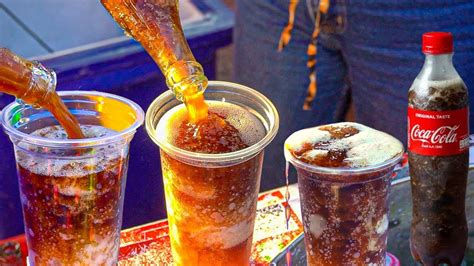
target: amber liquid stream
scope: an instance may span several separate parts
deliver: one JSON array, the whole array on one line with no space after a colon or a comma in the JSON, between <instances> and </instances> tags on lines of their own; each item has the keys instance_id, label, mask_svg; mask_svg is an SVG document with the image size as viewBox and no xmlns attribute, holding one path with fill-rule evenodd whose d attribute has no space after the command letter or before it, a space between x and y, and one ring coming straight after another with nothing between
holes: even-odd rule
<instances>
[{"instance_id":1,"label":"amber liquid stream","mask_svg":"<svg viewBox=\"0 0 474 266\"><path fill-rule=\"evenodd\" d=\"M57 120L66 131L70 139L85 138L79 126L77 119L71 114L54 89L50 90L50 85L47 79L43 79L34 72L36 66L31 62L14 54L10 51L4 48L0 48L0 91L14 96L29 104L44 108L50 111Z\"/></svg>"}]
</instances>

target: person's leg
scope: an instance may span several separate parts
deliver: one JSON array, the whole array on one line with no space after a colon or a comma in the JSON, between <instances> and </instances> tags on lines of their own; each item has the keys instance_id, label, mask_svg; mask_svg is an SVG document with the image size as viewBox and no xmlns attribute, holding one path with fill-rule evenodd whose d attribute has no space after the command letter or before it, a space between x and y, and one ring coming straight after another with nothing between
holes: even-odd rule
<instances>
[{"instance_id":1,"label":"person's leg","mask_svg":"<svg viewBox=\"0 0 474 266\"><path fill-rule=\"evenodd\" d=\"M318 90L316 98L312 105L312 111L303 111L303 105L309 82L306 64L307 58L306 52L311 36L314 24L308 13L306 2L301 0L296 11L295 25L290 42L281 53L277 51L280 34L288 19L288 0L273 1L269 0L238 0L234 36L235 49L234 54L235 81L260 91L274 103L280 115L280 130L274 141L266 148L264 166L261 185L261 191L284 185L284 161L283 148L284 140L292 133L300 129L342 120L345 113L347 98L347 88L344 83L345 75L345 65L338 50L325 46L322 38L318 43L317 63L316 67L318 72L317 78Z\"/></svg>"},{"instance_id":2,"label":"person's leg","mask_svg":"<svg viewBox=\"0 0 474 266\"><path fill-rule=\"evenodd\" d=\"M456 68L469 88L474 88L474 76L469 73L474 67L474 52L472 48L474 41L474 1L452 1L432 0L418 1L406 0L396 1L376 0L366 1L346 0L347 20L346 30L343 35L343 53L349 68L349 75L352 86L352 94L355 111L356 120L367 125L390 133L406 143L406 117L408 89L423 65L424 57L421 51L421 37L424 32L433 31L449 31L453 33L455 42L455 50L454 63ZM471 112L471 130L473 127L473 113ZM471 104L474 99L471 93Z\"/></svg>"}]
</instances>

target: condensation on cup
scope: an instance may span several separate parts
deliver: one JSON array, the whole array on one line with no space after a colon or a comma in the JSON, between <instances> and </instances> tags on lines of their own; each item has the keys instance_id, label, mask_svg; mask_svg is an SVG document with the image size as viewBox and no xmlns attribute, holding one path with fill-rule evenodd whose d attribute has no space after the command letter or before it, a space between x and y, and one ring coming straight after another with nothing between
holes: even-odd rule
<instances>
[{"instance_id":1,"label":"condensation on cup","mask_svg":"<svg viewBox=\"0 0 474 266\"><path fill-rule=\"evenodd\" d=\"M359 124L349 122L326 125L297 131L286 140L284 149L285 157L297 170L299 188L305 236L305 244L307 255L308 265L385 265L388 222L388 196L390 189L390 180L395 166L403 155L403 146L398 140L387 134Z\"/></svg>"},{"instance_id":2,"label":"condensation on cup","mask_svg":"<svg viewBox=\"0 0 474 266\"><path fill-rule=\"evenodd\" d=\"M14 146L28 249L28 261L30 265L116 265L118 257L120 233L128 160L128 148L136 130L144 121L144 111L136 104L124 98L106 93L92 92L61 92L60 95L81 124L81 128L87 139L67 139L67 135L48 111L14 103L4 109L2 123Z\"/></svg>"},{"instance_id":3,"label":"condensation on cup","mask_svg":"<svg viewBox=\"0 0 474 266\"><path fill-rule=\"evenodd\" d=\"M263 149L276 135L278 127L278 115L272 103L261 94L247 87L234 83L211 81L205 93L210 115L196 126L187 122L187 112L183 104L176 100L171 92L166 92L154 101L147 112L146 126L151 138L159 145L165 191L172 252L175 265L248 265L251 253L253 232L263 159Z\"/></svg>"}]
</instances>

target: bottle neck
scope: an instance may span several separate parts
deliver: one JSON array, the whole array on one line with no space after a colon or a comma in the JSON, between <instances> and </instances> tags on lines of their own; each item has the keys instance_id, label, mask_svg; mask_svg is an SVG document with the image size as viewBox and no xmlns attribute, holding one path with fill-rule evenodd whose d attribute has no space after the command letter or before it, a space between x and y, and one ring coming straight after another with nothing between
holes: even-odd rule
<instances>
[{"instance_id":1,"label":"bottle neck","mask_svg":"<svg viewBox=\"0 0 474 266\"><path fill-rule=\"evenodd\" d=\"M202 92L206 89L208 81L206 76L204 74L202 66L198 62L194 61L177 61L168 68L165 74L167 86L170 88L175 95L177 99L183 101L186 96L185 94L190 95Z\"/></svg>"},{"instance_id":2,"label":"bottle neck","mask_svg":"<svg viewBox=\"0 0 474 266\"><path fill-rule=\"evenodd\" d=\"M188 45L180 22L178 4L178 0L166 0L158 1L154 0L132 1L110 0L100 0L104 6L125 31L142 44L144 48L157 64L165 76L167 85L173 92L179 100L183 100L183 93L190 94L193 92L184 90L191 88L197 92L201 93L205 90L207 83L207 79L204 75L203 69L201 65L197 63Z\"/></svg>"},{"instance_id":3,"label":"bottle neck","mask_svg":"<svg viewBox=\"0 0 474 266\"><path fill-rule=\"evenodd\" d=\"M430 81L448 80L453 79L459 77L459 76L453 65L452 58L454 54L450 53L448 54L440 54L438 55L426 54L425 61L422 69L417 78L421 80L432 80Z\"/></svg>"},{"instance_id":4,"label":"bottle neck","mask_svg":"<svg viewBox=\"0 0 474 266\"><path fill-rule=\"evenodd\" d=\"M42 105L48 102L48 101L55 92L56 84L56 75L53 71L46 68L38 62L32 62L17 55L5 48L0 48L0 91L14 96L20 99L27 104L36 105Z\"/></svg>"},{"instance_id":5,"label":"bottle neck","mask_svg":"<svg viewBox=\"0 0 474 266\"><path fill-rule=\"evenodd\" d=\"M40 63L36 61L32 61L31 81L29 89L25 94L30 97L33 96L36 98L36 102L30 104L42 105L46 103L51 97L55 93L57 82L56 73L52 70L45 67Z\"/></svg>"}]
</instances>

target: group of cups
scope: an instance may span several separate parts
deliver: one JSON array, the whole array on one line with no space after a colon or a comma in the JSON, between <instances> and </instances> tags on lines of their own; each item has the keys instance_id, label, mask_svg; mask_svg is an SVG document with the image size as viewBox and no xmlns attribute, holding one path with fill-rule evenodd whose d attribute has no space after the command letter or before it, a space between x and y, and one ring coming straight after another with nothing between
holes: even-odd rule
<instances>
[{"instance_id":1,"label":"group of cups","mask_svg":"<svg viewBox=\"0 0 474 266\"><path fill-rule=\"evenodd\" d=\"M160 150L173 259L176 265L248 265L251 253L252 238L263 158L263 150L272 140L278 131L279 119L275 107L265 96L240 84L212 81L206 91L206 99L211 102L210 109L220 110L233 119L241 133L252 131L263 133L245 148L237 151L217 154L206 154L187 151L173 145L173 130L172 113L184 108L171 92L164 93L152 103L145 117L142 109L130 100L106 93L80 91L60 92L62 99L81 124L87 139L67 139L65 133L47 111L16 103L11 104L3 110L2 123L14 146L17 165L30 265L116 265L118 257L129 144L137 128L145 121L147 131ZM403 144L386 134L355 123L341 123L301 130L287 138L284 149L285 158L297 169L308 265L385 265L388 222L388 196L393 169L403 154Z\"/></svg>"}]
</instances>

